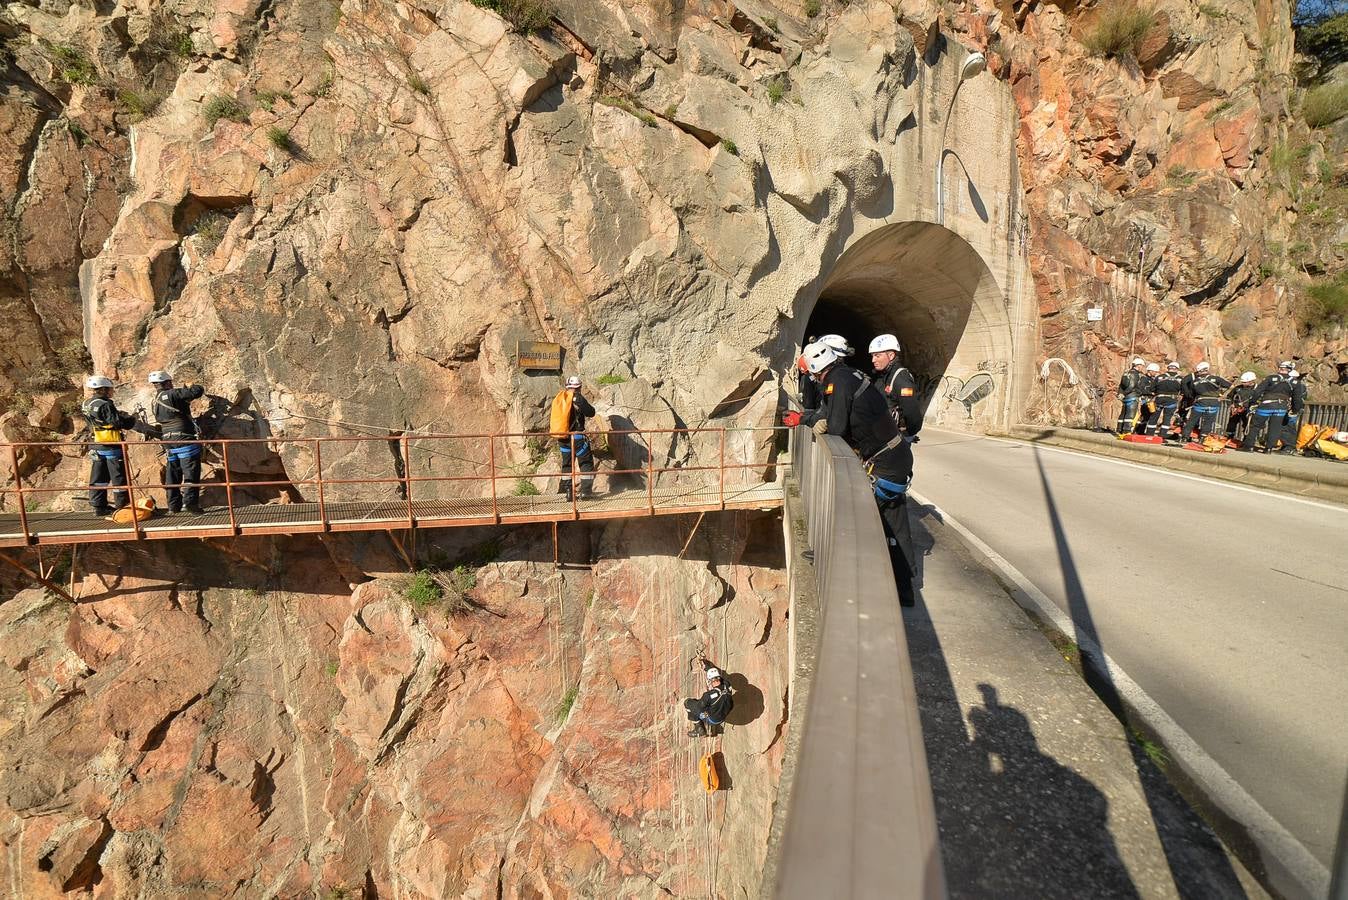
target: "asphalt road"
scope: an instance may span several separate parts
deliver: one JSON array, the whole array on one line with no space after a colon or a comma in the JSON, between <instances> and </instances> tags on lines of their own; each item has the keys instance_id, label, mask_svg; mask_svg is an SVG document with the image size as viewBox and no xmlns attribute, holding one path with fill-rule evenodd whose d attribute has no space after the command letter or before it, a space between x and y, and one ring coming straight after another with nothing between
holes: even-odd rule
<instances>
[{"instance_id":1,"label":"asphalt road","mask_svg":"<svg viewBox=\"0 0 1348 900\"><path fill-rule=\"evenodd\" d=\"M1348 509L1029 444L926 429L917 445L914 487L1008 560L1100 643L1112 659L1225 770L1323 864L1331 861L1348 766Z\"/></svg>"}]
</instances>

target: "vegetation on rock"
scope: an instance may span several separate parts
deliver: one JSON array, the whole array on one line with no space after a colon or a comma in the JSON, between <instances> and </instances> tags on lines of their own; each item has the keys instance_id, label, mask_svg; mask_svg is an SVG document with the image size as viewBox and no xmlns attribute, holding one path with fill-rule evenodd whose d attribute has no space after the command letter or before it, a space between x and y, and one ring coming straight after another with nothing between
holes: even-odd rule
<instances>
[{"instance_id":1,"label":"vegetation on rock","mask_svg":"<svg viewBox=\"0 0 1348 900\"><path fill-rule=\"evenodd\" d=\"M1155 22L1155 12L1138 4L1126 1L1105 4L1082 38L1082 42L1091 53L1109 58L1136 57L1143 39Z\"/></svg>"},{"instance_id":2,"label":"vegetation on rock","mask_svg":"<svg viewBox=\"0 0 1348 900\"><path fill-rule=\"evenodd\" d=\"M209 128L213 128L222 119L241 122L246 120L247 115L245 110L238 100L227 95L215 94L208 99L203 108L202 114L206 121Z\"/></svg>"},{"instance_id":3,"label":"vegetation on rock","mask_svg":"<svg viewBox=\"0 0 1348 900\"><path fill-rule=\"evenodd\" d=\"M475 6L495 12L512 25L517 31L527 34L545 27L555 15L555 11L548 0L471 0Z\"/></svg>"}]
</instances>

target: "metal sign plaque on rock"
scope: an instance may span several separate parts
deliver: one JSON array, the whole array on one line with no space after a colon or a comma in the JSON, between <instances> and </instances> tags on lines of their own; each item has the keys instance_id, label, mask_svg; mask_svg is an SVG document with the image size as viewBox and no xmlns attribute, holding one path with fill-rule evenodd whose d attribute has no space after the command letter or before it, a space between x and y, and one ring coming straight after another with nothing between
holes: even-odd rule
<instances>
[{"instance_id":1,"label":"metal sign plaque on rock","mask_svg":"<svg viewBox=\"0 0 1348 900\"><path fill-rule=\"evenodd\" d=\"M560 371L562 366L562 347L558 343L535 341L518 341L517 346L517 365L523 369L531 369Z\"/></svg>"}]
</instances>

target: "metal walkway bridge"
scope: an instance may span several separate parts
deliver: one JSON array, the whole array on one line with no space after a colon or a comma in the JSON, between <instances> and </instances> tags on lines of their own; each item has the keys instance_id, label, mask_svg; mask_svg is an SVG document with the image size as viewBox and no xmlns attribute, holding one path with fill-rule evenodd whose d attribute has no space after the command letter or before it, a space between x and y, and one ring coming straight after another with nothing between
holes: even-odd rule
<instances>
[{"instance_id":1,"label":"metal walkway bridge","mask_svg":"<svg viewBox=\"0 0 1348 900\"><path fill-rule=\"evenodd\" d=\"M619 430L589 434L600 458L593 497L582 499L549 492L555 480L569 474L577 485L586 474L571 463L571 473L546 463L559 457L548 434L405 434L387 437L324 437L203 440L202 514L157 512L148 519L122 524L95 515L89 507L84 459L95 445L89 442L11 443L0 446L0 464L9 463L0 497L0 547L262 535L416 529L608 519L743 509L770 509L782 506L783 470L789 467L780 428ZM122 441L128 485L99 490L125 490L132 507L150 496L163 508L165 443L148 441ZM33 471L70 472L66 477L33 478ZM657 453L678 464L655 465Z\"/></svg>"}]
</instances>

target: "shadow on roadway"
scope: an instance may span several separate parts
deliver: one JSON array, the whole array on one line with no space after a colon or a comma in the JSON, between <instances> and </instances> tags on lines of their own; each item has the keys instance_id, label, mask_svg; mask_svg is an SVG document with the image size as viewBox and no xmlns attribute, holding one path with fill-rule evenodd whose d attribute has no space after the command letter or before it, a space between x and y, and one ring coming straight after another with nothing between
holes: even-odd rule
<instances>
[{"instance_id":1,"label":"shadow on roadway","mask_svg":"<svg viewBox=\"0 0 1348 900\"><path fill-rule=\"evenodd\" d=\"M939 637L922 601L917 606L903 610L950 897L1131 898L1140 897L1108 828L1109 801L1094 783L1042 751L1026 714L1001 702L994 685L978 684L983 703L969 710L970 736ZM918 557L918 585L922 584L923 561L935 542L918 517L931 511L920 507L913 517L913 535Z\"/></svg>"},{"instance_id":2,"label":"shadow on roadway","mask_svg":"<svg viewBox=\"0 0 1348 900\"><path fill-rule=\"evenodd\" d=\"M1128 744L1172 876L1181 898L1246 897L1246 893L1231 865L1222 844L1154 764L1138 741L1129 739ZM1045 468L1040 448L1034 446L1033 451L1049 517L1074 631L1073 637L1080 651L1083 674L1088 684L1124 724L1128 724L1124 704L1103 660L1094 658L1094 653L1105 653Z\"/></svg>"}]
</instances>

